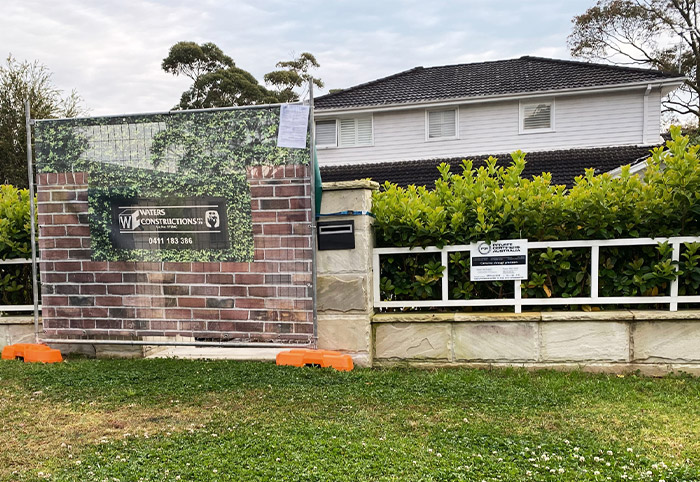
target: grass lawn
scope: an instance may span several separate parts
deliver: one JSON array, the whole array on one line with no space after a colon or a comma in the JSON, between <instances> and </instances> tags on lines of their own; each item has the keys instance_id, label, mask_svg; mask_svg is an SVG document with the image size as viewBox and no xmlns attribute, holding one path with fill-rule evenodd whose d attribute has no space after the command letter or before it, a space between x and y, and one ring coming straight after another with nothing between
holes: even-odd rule
<instances>
[{"instance_id":1,"label":"grass lawn","mask_svg":"<svg viewBox=\"0 0 700 482\"><path fill-rule=\"evenodd\" d=\"M515 370L482 371L465 369L415 370L408 369L376 370L359 369L345 374L327 369L279 367L269 363L171 360L77 360L55 365L26 364L16 361L0 362L0 480L114 481L189 480L314 480L323 481L394 480L517 481L540 480L595 480L700 481L700 379L687 377L648 378Z\"/></svg>"}]
</instances>

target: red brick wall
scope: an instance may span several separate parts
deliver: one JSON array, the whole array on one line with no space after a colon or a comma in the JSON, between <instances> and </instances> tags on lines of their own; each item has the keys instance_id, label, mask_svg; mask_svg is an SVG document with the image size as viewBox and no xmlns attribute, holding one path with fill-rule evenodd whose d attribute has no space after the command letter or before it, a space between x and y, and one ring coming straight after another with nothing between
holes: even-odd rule
<instances>
[{"instance_id":1,"label":"red brick wall","mask_svg":"<svg viewBox=\"0 0 700 482\"><path fill-rule=\"evenodd\" d=\"M313 338L310 185L308 167L291 165L276 167L253 167L248 170L255 249L254 263L223 262L187 263L165 262L117 262L91 261L86 173L52 173L38 175L38 205L41 264L43 324L46 335L53 337L127 339L149 336L177 336L231 340L308 342Z\"/></svg>"}]
</instances>

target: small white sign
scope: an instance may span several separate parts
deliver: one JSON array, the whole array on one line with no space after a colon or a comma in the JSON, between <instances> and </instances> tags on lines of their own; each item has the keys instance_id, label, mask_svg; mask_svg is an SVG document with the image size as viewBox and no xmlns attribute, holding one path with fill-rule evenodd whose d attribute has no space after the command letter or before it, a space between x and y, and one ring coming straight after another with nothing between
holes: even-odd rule
<instances>
[{"instance_id":1,"label":"small white sign","mask_svg":"<svg viewBox=\"0 0 700 482\"><path fill-rule=\"evenodd\" d=\"M307 144L307 137L309 114L309 106L297 104L283 104L281 106L279 127L277 145L278 147L297 148L306 148Z\"/></svg>"},{"instance_id":2,"label":"small white sign","mask_svg":"<svg viewBox=\"0 0 700 482\"><path fill-rule=\"evenodd\" d=\"M519 280L527 279L528 255L526 238L516 240L501 240L490 243L484 242L471 243L471 258L470 281L479 281Z\"/></svg>"}]
</instances>

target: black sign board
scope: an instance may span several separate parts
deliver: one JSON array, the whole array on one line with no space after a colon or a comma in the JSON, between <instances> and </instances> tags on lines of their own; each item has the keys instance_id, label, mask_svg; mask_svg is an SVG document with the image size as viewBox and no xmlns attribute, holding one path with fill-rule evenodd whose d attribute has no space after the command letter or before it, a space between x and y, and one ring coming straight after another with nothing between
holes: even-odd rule
<instances>
[{"instance_id":1,"label":"black sign board","mask_svg":"<svg viewBox=\"0 0 700 482\"><path fill-rule=\"evenodd\" d=\"M527 257L523 255L516 255L514 256L494 256L479 258L474 258L472 261L472 266L497 266L520 265L527 265Z\"/></svg>"},{"instance_id":2,"label":"black sign board","mask_svg":"<svg viewBox=\"0 0 700 482\"><path fill-rule=\"evenodd\" d=\"M114 248L125 249L146 249L150 250L165 249L187 250L222 249L230 248L227 227L226 199L218 197L192 197L142 198L116 198L111 200L111 214L110 239Z\"/></svg>"}]
</instances>

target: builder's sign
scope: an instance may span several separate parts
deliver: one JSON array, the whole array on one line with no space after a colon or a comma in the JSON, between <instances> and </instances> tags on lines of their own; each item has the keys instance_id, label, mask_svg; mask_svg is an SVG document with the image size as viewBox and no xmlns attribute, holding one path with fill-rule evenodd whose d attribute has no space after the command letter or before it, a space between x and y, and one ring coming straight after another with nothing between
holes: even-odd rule
<instances>
[{"instance_id":1,"label":"builder's sign","mask_svg":"<svg viewBox=\"0 0 700 482\"><path fill-rule=\"evenodd\" d=\"M122 249L196 249L227 249L229 245L227 226L226 202L225 198L197 196L199 197L173 197L158 199L152 198L112 199L111 204L112 222L110 228L110 238L114 247Z\"/></svg>"},{"instance_id":2,"label":"builder's sign","mask_svg":"<svg viewBox=\"0 0 700 482\"><path fill-rule=\"evenodd\" d=\"M528 256L526 239L519 240L503 240L492 242L480 242L472 244L471 251L471 258L470 281L490 281L527 279Z\"/></svg>"}]
</instances>

